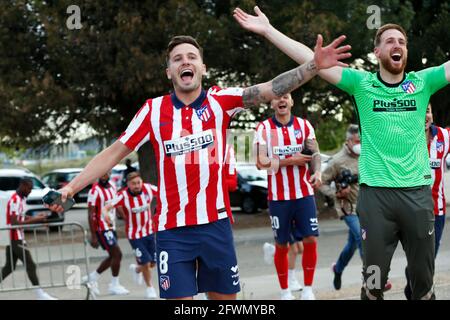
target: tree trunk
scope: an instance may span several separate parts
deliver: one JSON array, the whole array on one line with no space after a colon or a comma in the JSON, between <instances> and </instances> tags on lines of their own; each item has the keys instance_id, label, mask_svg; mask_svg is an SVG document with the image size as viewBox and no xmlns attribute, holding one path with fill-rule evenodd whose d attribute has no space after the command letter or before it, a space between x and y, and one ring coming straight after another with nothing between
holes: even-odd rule
<instances>
[{"instance_id":1,"label":"tree trunk","mask_svg":"<svg viewBox=\"0 0 450 320\"><path fill-rule=\"evenodd\" d=\"M144 182L149 183L156 185L158 181L157 177L156 164L156 160L153 148L150 142L143 144L138 151L138 157L140 172Z\"/></svg>"}]
</instances>

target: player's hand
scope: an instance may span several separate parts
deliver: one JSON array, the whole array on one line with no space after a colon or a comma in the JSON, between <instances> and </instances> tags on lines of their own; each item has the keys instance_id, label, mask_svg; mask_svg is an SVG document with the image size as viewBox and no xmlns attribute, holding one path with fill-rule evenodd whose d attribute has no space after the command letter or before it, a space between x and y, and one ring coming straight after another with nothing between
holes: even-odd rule
<instances>
[{"instance_id":1,"label":"player's hand","mask_svg":"<svg viewBox=\"0 0 450 320\"><path fill-rule=\"evenodd\" d=\"M316 189L320 187L322 184L321 172L316 172L310 177L309 182L311 183L312 187Z\"/></svg>"},{"instance_id":2,"label":"player's hand","mask_svg":"<svg viewBox=\"0 0 450 320\"><path fill-rule=\"evenodd\" d=\"M305 164L309 162L312 160L312 156L311 155L297 154L295 155L294 155L290 158L292 162L293 165L302 166L307 165Z\"/></svg>"},{"instance_id":3,"label":"player's hand","mask_svg":"<svg viewBox=\"0 0 450 320\"><path fill-rule=\"evenodd\" d=\"M341 189L337 192L336 193L336 197L339 199L344 199L348 198L348 197L350 194L351 190L350 186L346 186L348 187Z\"/></svg>"},{"instance_id":4,"label":"player's hand","mask_svg":"<svg viewBox=\"0 0 450 320\"><path fill-rule=\"evenodd\" d=\"M253 32L260 35L265 35L271 26L269 20L265 14L260 10L258 6L254 6L254 10L257 16L248 14L246 12L239 8L234 9L233 16L238 23L245 29Z\"/></svg>"},{"instance_id":5,"label":"player's hand","mask_svg":"<svg viewBox=\"0 0 450 320\"><path fill-rule=\"evenodd\" d=\"M92 235L91 237L90 244L93 248L97 249L99 247L99 243L97 238L96 235Z\"/></svg>"},{"instance_id":6,"label":"player's hand","mask_svg":"<svg viewBox=\"0 0 450 320\"><path fill-rule=\"evenodd\" d=\"M314 49L314 61L316 66L318 70L330 68L335 66L348 67L348 64L341 62L340 60L346 59L351 57L351 53L347 52L351 49L351 45L339 46L346 38L345 34L337 38L331 43L327 47L322 47L323 43L323 37L319 34L317 38L316 45Z\"/></svg>"},{"instance_id":7,"label":"player's hand","mask_svg":"<svg viewBox=\"0 0 450 320\"><path fill-rule=\"evenodd\" d=\"M66 201L68 197L73 197L74 193L72 188L71 187L67 185L61 189L57 190L57 192L61 193L61 198L62 202L65 202ZM52 205L44 204L44 206L52 211L57 213L60 214L64 212L64 208L61 205L55 204Z\"/></svg>"}]
</instances>

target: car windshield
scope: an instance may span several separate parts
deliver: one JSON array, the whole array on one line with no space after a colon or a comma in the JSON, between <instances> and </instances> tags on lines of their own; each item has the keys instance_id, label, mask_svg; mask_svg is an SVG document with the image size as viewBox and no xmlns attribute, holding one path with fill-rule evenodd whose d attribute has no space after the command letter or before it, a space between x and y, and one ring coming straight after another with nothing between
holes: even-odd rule
<instances>
[{"instance_id":1,"label":"car windshield","mask_svg":"<svg viewBox=\"0 0 450 320\"><path fill-rule=\"evenodd\" d=\"M245 180L250 181L263 181L267 180L267 175L265 171L263 170L259 170L255 167L249 167L251 166L247 167L237 167L238 172Z\"/></svg>"},{"instance_id":2,"label":"car windshield","mask_svg":"<svg viewBox=\"0 0 450 320\"><path fill-rule=\"evenodd\" d=\"M0 177L0 190L5 191L15 190L18 188L21 178L22 177ZM37 179L33 177L28 177L32 180L33 184L33 189L44 189L45 185Z\"/></svg>"}]
</instances>

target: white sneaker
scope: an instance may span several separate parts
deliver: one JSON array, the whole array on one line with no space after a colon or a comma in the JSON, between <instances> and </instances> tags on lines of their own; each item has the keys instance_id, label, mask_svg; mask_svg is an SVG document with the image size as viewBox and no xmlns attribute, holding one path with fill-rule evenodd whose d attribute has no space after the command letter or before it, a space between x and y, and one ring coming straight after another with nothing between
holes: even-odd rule
<instances>
[{"instance_id":1,"label":"white sneaker","mask_svg":"<svg viewBox=\"0 0 450 320\"><path fill-rule=\"evenodd\" d=\"M129 293L129 291L121 285L120 284L116 285L109 284L109 286L108 290L110 294L115 295L128 295Z\"/></svg>"},{"instance_id":2,"label":"white sneaker","mask_svg":"<svg viewBox=\"0 0 450 320\"><path fill-rule=\"evenodd\" d=\"M130 272L135 283L139 285L142 285L143 283L143 277L142 273L137 273L136 271L137 265L135 264L130 264L129 267Z\"/></svg>"},{"instance_id":3,"label":"white sneaker","mask_svg":"<svg viewBox=\"0 0 450 320\"><path fill-rule=\"evenodd\" d=\"M290 289L282 289L280 295L280 299L283 300L294 300L296 299L294 295L293 296Z\"/></svg>"},{"instance_id":4,"label":"white sneaker","mask_svg":"<svg viewBox=\"0 0 450 320\"><path fill-rule=\"evenodd\" d=\"M288 277L288 286L291 291L299 291L303 289L303 288L295 277Z\"/></svg>"},{"instance_id":5,"label":"white sneaker","mask_svg":"<svg viewBox=\"0 0 450 320\"><path fill-rule=\"evenodd\" d=\"M95 296L101 295L99 290L97 281L89 281L89 277L87 276L83 276L82 279L81 284L86 285L88 285L87 286L92 294Z\"/></svg>"},{"instance_id":6,"label":"white sneaker","mask_svg":"<svg viewBox=\"0 0 450 320\"><path fill-rule=\"evenodd\" d=\"M198 293L198 300L208 300L207 295L206 293Z\"/></svg>"},{"instance_id":7,"label":"white sneaker","mask_svg":"<svg viewBox=\"0 0 450 320\"><path fill-rule=\"evenodd\" d=\"M154 288L152 287L147 287L145 293L145 298L148 299L155 299L157 298L157 294Z\"/></svg>"},{"instance_id":8,"label":"white sneaker","mask_svg":"<svg viewBox=\"0 0 450 320\"><path fill-rule=\"evenodd\" d=\"M301 300L316 300L311 286L305 286L303 289L301 296Z\"/></svg>"},{"instance_id":9,"label":"white sneaker","mask_svg":"<svg viewBox=\"0 0 450 320\"><path fill-rule=\"evenodd\" d=\"M37 300L58 300L58 299L52 296L45 292L42 292L38 294L38 296Z\"/></svg>"},{"instance_id":10,"label":"white sneaker","mask_svg":"<svg viewBox=\"0 0 450 320\"><path fill-rule=\"evenodd\" d=\"M265 263L269 265L273 264L275 251L275 246L271 244L266 242L263 246L264 258Z\"/></svg>"}]
</instances>

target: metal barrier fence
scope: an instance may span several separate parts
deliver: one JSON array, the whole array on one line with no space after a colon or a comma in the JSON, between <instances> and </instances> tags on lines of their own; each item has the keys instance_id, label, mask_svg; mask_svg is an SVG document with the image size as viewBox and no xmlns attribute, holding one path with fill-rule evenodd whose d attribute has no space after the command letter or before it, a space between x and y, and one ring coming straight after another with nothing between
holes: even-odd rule
<instances>
[{"instance_id":1,"label":"metal barrier fence","mask_svg":"<svg viewBox=\"0 0 450 320\"><path fill-rule=\"evenodd\" d=\"M8 246L0 248L0 293L0 299L2 299L1 293L29 290L39 288L61 288L65 287L69 290L86 288L85 300L94 299L88 284L84 283L80 275L84 272L89 275L89 260L87 248L88 243L84 227L78 223L46 223L4 227L0 228L0 232L8 232L7 236L10 240L10 231L18 229L24 230L26 247L17 242L10 241ZM39 286L32 285L28 275L26 254L30 254L36 267L36 273L39 280ZM5 268L12 271L3 280L3 272ZM23 267L16 267L16 261L22 260ZM9 260L10 266L6 265ZM18 257L21 253L22 257Z\"/></svg>"}]
</instances>

